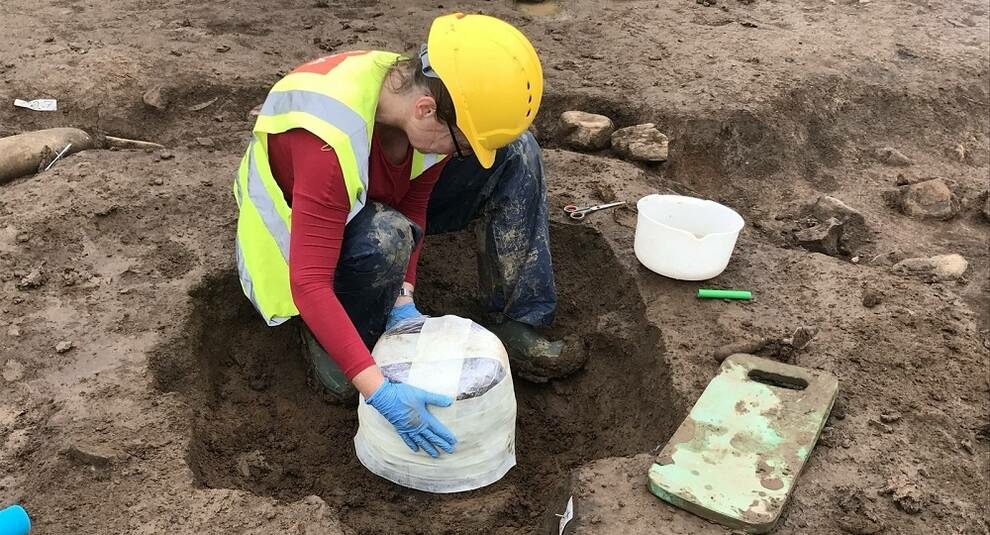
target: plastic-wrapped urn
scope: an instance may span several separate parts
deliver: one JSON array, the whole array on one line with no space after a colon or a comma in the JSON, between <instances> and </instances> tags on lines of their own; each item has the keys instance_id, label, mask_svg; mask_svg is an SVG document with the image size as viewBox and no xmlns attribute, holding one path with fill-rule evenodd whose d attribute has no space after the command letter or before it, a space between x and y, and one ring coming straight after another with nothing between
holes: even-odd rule
<instances>
[{"instance_id":1,"label":"plastic-wrapped urn","mask_svg":"<svg viewBox=\"0 0 990 535\"><path fill-rule=\"evenodd\" d=\"M359 427L354 440L358 459L370 471L399 485L434 493L449 493L473 490L498 481L515 465L515 428L516 402L506 349L495 335L470 320L452 315L402 323L382 336L371 353L386 379L448 396L456 401L449 407L430 406L429 410L455 435L458 441L453 454L432 458L423 451L413 452L398 435L392 425L362 399L358 409Z\"/></svg>"}]
</instances>

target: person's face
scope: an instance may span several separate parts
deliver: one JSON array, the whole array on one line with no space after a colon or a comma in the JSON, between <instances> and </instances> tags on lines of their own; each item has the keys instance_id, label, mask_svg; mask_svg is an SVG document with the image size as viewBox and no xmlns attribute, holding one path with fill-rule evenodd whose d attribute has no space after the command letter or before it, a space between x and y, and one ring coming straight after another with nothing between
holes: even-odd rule
<instances>
[{"instance_id":1,"label":"person's face","mask_svg":"<svg viewBox=\"0 0 990 535\"><path fill-rule=\"evenodd\" d=\"M456 125L450 125L438 119L436 113L436 103L434 98L430 96L422 96L415 101L413 108L413 116L406 129L406 134L412 147L422 153L447 154L458 155L458 148L462 157L472 154L471 148L464 134L457 129Z\"/></svg>"}]
</instances>

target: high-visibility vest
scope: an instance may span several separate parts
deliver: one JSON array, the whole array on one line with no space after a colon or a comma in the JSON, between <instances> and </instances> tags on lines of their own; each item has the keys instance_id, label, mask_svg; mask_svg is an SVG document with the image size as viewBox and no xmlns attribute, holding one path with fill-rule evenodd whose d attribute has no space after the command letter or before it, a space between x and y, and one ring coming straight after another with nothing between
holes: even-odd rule
<instances>
[{"instance_id":1,"label":"high-visibility vest","mask_svg":"<svg viewBox=\"0 0 990 535\"><path fill-rule=\"evenodd\" d=\"M265 100L253 131L252 139L241 162L233 190L239 209L236 242L237 265L243 291L270 326L279 325L298 313L291 296L288 265L291 222L291 210L271 171L268 156L268 136L301 127L319 137L334 150L341 168L350 202L348 222L365 206L369 181L368 171L375 114L384 78L398 56L394 53L361 51L342 53L318 59L300 66L275 84ZM442 155L413 152L411 180L442 159Z\"/></svg>"}]
</instances>

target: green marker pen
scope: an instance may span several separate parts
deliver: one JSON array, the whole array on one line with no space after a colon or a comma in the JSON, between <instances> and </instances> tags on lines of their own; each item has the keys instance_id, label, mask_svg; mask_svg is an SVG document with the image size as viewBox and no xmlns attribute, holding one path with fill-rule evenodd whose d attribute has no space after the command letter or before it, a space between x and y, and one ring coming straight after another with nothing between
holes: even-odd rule
<instances>
[{"instance_id":1,"label":"green marker pen","mask_svg":"<svg viewBox=\"0 0 990 535\"><path fill-rule=\"evenodd\" d=\"M744 300L752 300L752 292L743 290L732 290L710 289L699 289L697 295L698 298L705 299L721 299Z\"/></svg>"}]
</instances>

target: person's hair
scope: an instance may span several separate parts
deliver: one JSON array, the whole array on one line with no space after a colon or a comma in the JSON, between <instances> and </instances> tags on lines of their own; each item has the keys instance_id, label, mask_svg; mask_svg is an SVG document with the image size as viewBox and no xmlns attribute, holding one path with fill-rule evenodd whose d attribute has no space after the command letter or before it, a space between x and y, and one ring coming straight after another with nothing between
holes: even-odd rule
<instances>
[{"instance_id":1,"label":"person's hair","mask_svg":"<svg viewBox=\"0 0 990 535\"><path fill-rule=\"evenodd\" d=\"M416 87L426 89L435 100L437 105L436 118L440 121L456 127L456 115L454 106L449 92L443 83L439 78L426 76L423 72L423 66L418 52L408 54L398 57L390 67L389 76L387 77L389 89L397 93L405 93Z\"/></svg>"}]
</instances>

